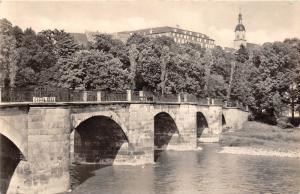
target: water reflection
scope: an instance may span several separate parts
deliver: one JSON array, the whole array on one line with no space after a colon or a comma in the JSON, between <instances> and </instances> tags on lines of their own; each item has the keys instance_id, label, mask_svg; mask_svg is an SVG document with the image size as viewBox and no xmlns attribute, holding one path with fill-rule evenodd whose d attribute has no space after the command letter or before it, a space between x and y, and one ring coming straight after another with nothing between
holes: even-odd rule
<instances>
[{"instance_id":1,"label":"water reflection","mask_svg":"<svg viewBox=\"0 0 300 194\"><path fill-rule=\"evenodd\" d=\"M224 154L217 154L219 146L210 144L212 145L204 145L204 149L200 151L176 152L172 151L162 152L155 165L137 166L111 166L94 171L94 176L89 178L75 189L72 193L111 193L136 194L143 193L150 194L154 193L165 194L179 194L185 193L189 194L196 193L258 193L300 193L300 170L299 166L300 162L298 159L284 158L265 157L238 155Z\"/></svg>"}]
</instances>

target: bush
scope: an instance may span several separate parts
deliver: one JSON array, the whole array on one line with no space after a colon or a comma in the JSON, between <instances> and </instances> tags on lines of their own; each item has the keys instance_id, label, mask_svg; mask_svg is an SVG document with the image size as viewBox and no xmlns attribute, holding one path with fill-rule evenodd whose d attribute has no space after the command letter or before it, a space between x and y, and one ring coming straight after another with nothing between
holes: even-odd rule
<instances>
[{"instance_id":1,"label":"bush","mask_svg":"<svg viewBox=\"0 0 300 194\"><path fill-rule=\"evenodd\" d=\"M281 128L293 128L294 126L290 123L290 119L287 117L279 117L277 120L277 126L279 126Z\"/></svg>"},{"instance_id":2,"label":"bush","mask_svg":"<svg viewBox=\"0 0 300 194\"><path fill-rule=\"evenodd\" d=\"M253 113L250 113L248 116L248 121L254 121L255 119L255 117Z\"/></svg>"}]
</instances>

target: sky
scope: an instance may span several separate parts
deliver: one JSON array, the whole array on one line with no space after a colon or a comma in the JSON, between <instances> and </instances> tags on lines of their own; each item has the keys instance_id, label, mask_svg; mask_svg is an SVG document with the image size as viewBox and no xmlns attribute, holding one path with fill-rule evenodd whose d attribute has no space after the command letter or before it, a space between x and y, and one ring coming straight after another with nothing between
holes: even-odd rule
<instances>
[{"instance_id":1,"label":"sky","mask_svg":"<svg viewBox=\"0 0 300 194\"><path fill-rule=\"evenodd\" d=\"M206 34L211 38L214 39L216 44L225 47L233 47L234 29L238 21L238 14L240 9L243 16L243 22L246 28L246 37L248 42L260 44L267 42L282 41L286 38L296 37L300 38L300 1L267 1L263 2L257 1L235 1L171 0L124 0L72 1L23 1L18 1L0 0L0 18L5 18L23 29L30 27L36 31L40 31L44 29L63 29L68 32L100 31L106 33L162 26L176 27L178 24L181 28Z\"/></svg>"}]
</instances>

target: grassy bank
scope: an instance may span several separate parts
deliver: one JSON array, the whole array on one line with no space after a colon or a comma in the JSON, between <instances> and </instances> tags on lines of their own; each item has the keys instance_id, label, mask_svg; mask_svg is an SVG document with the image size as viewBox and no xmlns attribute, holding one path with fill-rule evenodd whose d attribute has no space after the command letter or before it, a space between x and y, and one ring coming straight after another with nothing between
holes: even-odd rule
<instances>
[{"instance_id":1,"label":"grassy bank","mask_svg":"<svg viewBox=\"0 0 300 194\"><path fill-rule=\"evenodd\" d=\"M236 130L233 132L226 132L222 134L220 142L222 146L227 147L248 147L258 149L272 150L282 152L300 152L300 128L295 128L283 129L279 127L252 121L253 122L247 122L244 124L242 129Z\"/></svg>"}]
</instances>

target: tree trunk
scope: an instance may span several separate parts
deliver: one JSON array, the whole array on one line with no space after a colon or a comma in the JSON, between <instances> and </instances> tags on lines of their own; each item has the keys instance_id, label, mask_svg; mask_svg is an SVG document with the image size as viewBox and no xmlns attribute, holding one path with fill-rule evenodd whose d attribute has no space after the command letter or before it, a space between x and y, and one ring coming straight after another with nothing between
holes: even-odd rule
<instances>
[{"instance_id":1,"label":"tree trunk","mask_svg":"<svg viewBox=\"0 0 300 194\"><path fill-rule=\"evenodd\" d=\"M162 95L164 95L165 91L166 73L166 67L168 62L170 58L169 53L169 48L166 46L164 46L162 51L161 62L161 74L160 78L161 84L160 82L161 90Z\"/></svg>"},{"instance_id":2,"label":"tree trunk","mask_svg":"<svg viewBox=\"0 0 300 194\"><path fill-rule=\"evenodd\" d=\"M135 44L132 44L129 51L130 68L130 73L132 77L131 80L131 88L133 91L136 87L135 79L136 77L137 60L138 54L139 54Z\"/></svg>"},{"instance_id":3,"label":"tree trunk","mask_svg":"<svg viewBox=\"0 0 300 194\"><path fill-rule=\"evenodd\" d=\"M295 113L294 109L295 109L294 99L292 96L291 103L291 112L292 118L291 119L291 123L294 124L294 111Z\"/></svg>"},{"instance_id":4,"label":"tree trunk","mask_svg":"<svg viewBox=\"0 0 300 194\"><path fill-rule=\"evenodd\" d=\"M166 73L166 64L163 60L161 67L161 78L160 76L161 84L161 92L163 96L165 92L165 79L166 75L165 77Z\"/></svg>"},{"instance_id":5,"label":"tree trunk","mask_svg":"<svg viewBox=\"0 0 300 194\"><path fill-rule=\"evenodd\" d=\"M233 78L234 73L236 64L235 61L231 63L231 70L229 84L227 92L227 101L229 101L230 100L231 90Z\"/></svg>"}]
</instances>

